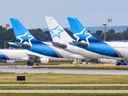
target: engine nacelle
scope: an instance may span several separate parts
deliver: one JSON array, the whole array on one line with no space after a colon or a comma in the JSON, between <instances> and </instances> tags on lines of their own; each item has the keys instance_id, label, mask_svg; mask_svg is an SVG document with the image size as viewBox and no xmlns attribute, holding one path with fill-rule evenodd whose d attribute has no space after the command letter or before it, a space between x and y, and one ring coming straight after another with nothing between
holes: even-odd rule
<instances>
[{"instance_id":1,"label":"engine nacelle","mask_svg":"<svg viewBox=\"0 0 128 96\"><path fill-rule=\"evenodd\" d=\"M88 43L84 40L80 40L82 41L74 41L74 44L78 45L82 47L87 47L88 45Z\"/></svg>"},{"instance_id":2,"label":"engine nacelle","mask_svg":"<svg viewBox=\"0 0 128 96\"><path fill-rule=\"evenodd\" d=\"M67 45L56 42L52 42L54 46L64 49L67 48Z\"/></svg>"}]
</instances>

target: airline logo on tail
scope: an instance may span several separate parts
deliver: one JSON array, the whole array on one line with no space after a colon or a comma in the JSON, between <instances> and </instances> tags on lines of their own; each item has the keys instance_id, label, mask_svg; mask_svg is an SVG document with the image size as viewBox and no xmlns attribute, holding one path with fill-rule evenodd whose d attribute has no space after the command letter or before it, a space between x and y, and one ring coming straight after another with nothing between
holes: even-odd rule
<instances>
[{"instance_id":1,"label":"airline logo on tail","mask_svg":"<svg viewBox=\"0 0 128 96\"><path fill-rule=\"evenodd\" d=\"M63 33L63 29L61 29L58 25L56 28L52 29L51 28L52 32L51 33L53 34L51 34L53 38L57 37L60 38L61 36L62 31Z\"/></svg>"},{"instance_id":2,"label":"airline logo on tail","mask_svg":"<svg viewBox=\"0 0 128 96\"><path fill-rule=\"evenodd\" d=\"M31 40L33 39L32 35L28 34L29 33L25 33L25 34L17 36L17 40L18 39L21 41L19 42L23 44L27 44L31 46L32 46Z\"/></svg>"},{"instance_id":3,"label":"airline logo on tail","mask_svg":"<svg viewBox=\"0 0 128 96\"><path fill-rule=\"evenodd\" d=\"M71 16L67 18L70 26L70 29L77 41L85 40L83 41L87 42L88 45L90 42L91 41L88 41L93 39L93 41L97 41L98 40L94 37L88 32L87 31L86 29L76 17L72 16Z\"/></svg>"},{"instance_id":4,"label":"airline logo on tail","mask_svg":"<svg viewBox=\"0 0 128 96\"><path fill-rule=\"evenodd\" d=\"M46 21L46 22L50 31L50 32L53 42L58 42L63 44L64 42L64 44L67 43L71 42L74 40L72 38L64 29L53 17L49 17L47 16L45 17Z\"/></svg>"},{"instance_id":5,"label":"airline logo on tail","mask_svg":"<svg viewBox=\"0 0 128 96\"><path fill-rule=\"evenodd\" d=\"M31 48L32 45L31 40L35 38L30 34L30 33L22 24L18 19L12 18L10 19L12 27L14 31L15 35L18 40L21 40L19 42L24 45L30 46Z\"/></svg>"},{"instance_id":6,"label":"airline logo on tail","mask_svg":"<svg viewBox=\"0 0 128 96\"><path fill-rule=\"evenodd\" d=\"M77 41L78 42L82 39L79 37L83 35L84 36L85 36L84 40L86 41L89 46L89 39L92 35L90 33L86 32L86 31L85 27L80 33L77 33L73 34Z\"/></svg>"}]
</instances>

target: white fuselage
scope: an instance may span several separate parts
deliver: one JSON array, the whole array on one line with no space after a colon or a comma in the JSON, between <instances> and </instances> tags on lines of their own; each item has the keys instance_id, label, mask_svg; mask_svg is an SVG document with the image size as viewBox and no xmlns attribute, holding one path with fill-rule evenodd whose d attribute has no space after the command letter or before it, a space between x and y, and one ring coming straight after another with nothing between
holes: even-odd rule
<instances>
[{"instance_id":1,"label":"white fuselage","mask_svg":"<svg viewBox=\"0 0 128 96\"><path fill-rule=\"evenodd\" d=\"M53 47L51 48L58 50L59 49L60 50L59 54L60 52L63 56L64 54L63 52L65 52L65 57L66 55L67 57L67 53L65 51L67 51L74 54L74 55L77 54L78 54L79 57L82 56L86 58L106 58L111 59L109 58L116 59L118 58L103 55L99 53L100 54L90 51L89 51L85 49L72 45L68 43L64 45L68 46L67 47L63 49L59 48ZM106 43L112 47L114 49L123 57L128 57L128 42L117 42L113 41L115 42L104 42Z\"/></svg>"},{"instance_id":2,"label":"white fuselage","mask_svg":"<svg viewBox=\"0 0 128 96\"><path fill-rule=\"evenodd\" d=\"M85 57L90 58L111 58L111 57L100 54L90 51L86 50L87 49L82 48L69 44L67 44L67 48L64 50L67 50L73 53L79 54Z\"/></svg>"},{"instance_id":3,"label":"white fuselage","mask_svg":"<svg viewBox=\"0 0 128 96\"><path fill-rule=\"evenodd\" d=\"M120 55L124 57L128 57L128 42L122 42L116 41L113 41L109 42L105 42L119 52Z\"/></svg>"},{"instance_id":4,"label":"white fuselage","mask_svg":"<svg viewBox=\"0 0 128 96\"><path fill-rule=\"evenodd\" d=\"M46 60L48 64L49 60L52 61L64 61L65 60L66 61L71 60L75 58L83 59L84 57L79 55L64 51L64 50L58 48L54 48L55 50L59 50L58 51L61 55L66 56L64 57L68 59L54 57L52 57L41 54L39 54L35 52L30 51L26 49L0 49L0 55L3 56L7 57L9 60L20 61L28 61L29 59L30 54L32 56L37 56L41 59L40 60L46 63Z\"/></svg>"},{"instance_id":5,"label":"white fuselage","mask_svg":"<svg viewBox=\"0 0 128 96\"><path fill-rule=\"evenodd\" d=\"M27 55L25 50L17 49L0 49L0 55L2 55L10 59L11 60L18 60L16 61L22 60L20 61L24 60L28 60L28 55Z\"/></svg>"},{"instance_id":6,"label":"white fuselage","mask_svg":"<svg viewBox=\"0 0 128 96\"><path fill-rule=\"evenodd\" d=\"M51 58L53 57L46 56L42 54L40 54L30 51L26 49L0 49L0 55L5 56L8 58L9 58L9 60L21 61L25 61L29 60L29 56L31 55L32 56L37 56L41 58L48 59L46 58Z\"/></svg>"},{"instance_id":7,"label":"white fuselage","mask_svg":"<svg viewBox=\"0 0 128 96\"><path fill-rule=\"evenodd\" d=\"M82 48L72 45L68 43L64 44L65 43L61 43L67 46L66 48L60 48L56 47L53 45L51 44L53 43L46 43L47 45L51 45L49 46L57 51L55 52L57 52L63 56L65 57L72 58L110 58L110 57L96 53L92 52Z\"/></svg>"},{"instance_id":8,"label":"white fuselage","mask_svg":"<svg viewBox=\"0 0 128 96\"><path fill-rule=\"evenodd\" d=\"M78 54L65 50L65 49L54 46L51 42L45 42L45 44L46 44L51 48L54 50L64 58L75 59L84 59L86 58L82 55ZM71 50L72 50L72 49L71 48Z\"/></svg>"}]
</instances>

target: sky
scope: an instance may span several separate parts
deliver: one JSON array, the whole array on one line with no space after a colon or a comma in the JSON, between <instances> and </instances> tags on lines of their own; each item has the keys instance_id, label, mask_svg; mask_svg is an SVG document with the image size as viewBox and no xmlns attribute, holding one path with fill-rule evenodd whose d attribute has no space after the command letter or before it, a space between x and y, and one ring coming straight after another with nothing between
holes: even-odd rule
<instances>
[{"instance_id":1,"label":"sky","mask_svg":"<svg viewBox=\"0 0 128 96\"><path fill-rule=\"evenodd\" d=\"M29 28L42 28L47 27L44 16L52 16L56 18L60 24L64 26L64 27L68 27L68 23L66 19L67 16L74 16L78 17L83 24L87 26L101 26L105 23L107 23L107 19L112 17L112 21L111 25L128 25L128 0L0 0L0 24L4 24L9 23L9 18L14 17L19 19Z\"/></svg>"}]
</instances>

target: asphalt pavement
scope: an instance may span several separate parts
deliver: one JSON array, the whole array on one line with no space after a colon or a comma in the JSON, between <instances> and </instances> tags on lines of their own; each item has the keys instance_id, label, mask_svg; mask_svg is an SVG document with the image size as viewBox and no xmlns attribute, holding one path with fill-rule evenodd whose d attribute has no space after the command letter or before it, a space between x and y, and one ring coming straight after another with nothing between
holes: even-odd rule
<instances>
[{"instance_id":1,"label":"asphalt pavement","mask_svg":"<svg viewBox=\"0 0 128 96\"><path fill-rule=\"evenodd\" d=\"M97 69L70 69L56 68L36 68L25 66L0 66L0 72L7 73L53 73L68 74L80 74L95 75L128 75L128 71L126 70L111 70Z\"/></svg>"}]
</instances>

